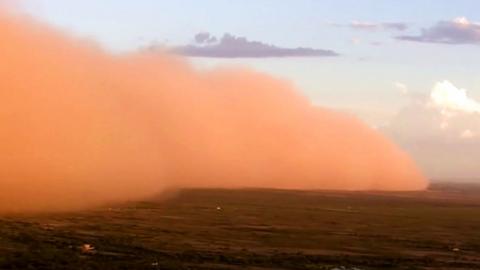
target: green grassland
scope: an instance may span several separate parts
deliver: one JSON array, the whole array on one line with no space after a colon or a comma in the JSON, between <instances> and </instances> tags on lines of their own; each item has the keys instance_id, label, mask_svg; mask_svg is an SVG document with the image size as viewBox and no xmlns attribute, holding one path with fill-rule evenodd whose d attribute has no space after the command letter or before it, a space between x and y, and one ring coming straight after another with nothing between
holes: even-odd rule
<instances>
[{"instance_id":1,"label":"green grassland","mask_svg":"<svg viewBox=\"0 0 480 270\"><path fill-rule=\"evenodd\" d=\"M0 217L0 269L237 269L480 269L480 191L470 188L458 188L439 185L427 191L417 192L392 192L295 191L252 189L231 190L213 189L184 189L168 199L162 196L148 200L108 206L81 212L56 214L12 215ZM95 250L81 250L84 244L91 244Z\"/></svg>"}]
</instances>

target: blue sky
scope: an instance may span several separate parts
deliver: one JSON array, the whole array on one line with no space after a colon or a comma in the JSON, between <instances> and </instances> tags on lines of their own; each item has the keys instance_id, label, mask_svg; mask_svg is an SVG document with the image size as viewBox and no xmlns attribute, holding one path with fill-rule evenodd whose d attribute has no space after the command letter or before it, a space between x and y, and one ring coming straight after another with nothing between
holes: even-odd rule
<instances>
[{"instance_id":1,"label":"blue sky","mask_svg":"<svg viewBox=\"0 0 480 270\"><path fill-rule=\"evenodd\" d=\"M360 0L290 0L248 0L236 1L204 0L181 0L173 1L139 0L132 1L120 0L24 0L21 9L35 17L81 37L94 39L107 49L115 52L134 51L153 44L168 46L181 46L194 43L194 35L204 31L220 39L224 33L284 48L304 47L333 50L341 55L336 57L246 58L191 58L192 63L200 68L207 68L219 65L238 65L250 67L291 81L316 104L351 112L377 128L387 127L386 133L390 133L422 162L428 165L430 161L421 160L425 150L418 149L417 138L404 138L400 136L409 132L390 128L403 110L418 103L419 95L423 108L415 108L420 111L429 109L429 94L434 90L436 83L446 80L452 82L458 94L462 93L460 88L468 89L468 98L475 102L480 99L480 23L480 2L475 0L422 0L398 1ZM455 134L475 134L480 131L479 120L476 116L457 129ZM386 28L385 23L402 23L408 28L403 31ZM465 177L480 176L480 170L469 166ZM433 135L440 148L447 135L439 133ZM459 176L461 171L442 171L437 174ZM454 22L454 18L466 18L468 23ZM437 104L441 111L452 104ZM396 36L407 36L406 40L398 40ZM371 25L375 28L352 27ZM480 151L480 138L478 144L474 144ZM429 30L422 35L421 29ZM452 34L452 29L461 32ZM459 139L458 144L465 143Z\"/></svg>"},{"instance_id":2,"label":"blue sky","mask_svg":"<svg viewBox=\"0 0 480 270\"><path fill-rule=\"evenodd\" d=\"M282 45L329 46L334 45L343 47L341 37L350 37L348 32L325 28L325 22L346 23L353 21L397 21L410 23L421 26L440 20L463 16L475 21L480 20L478 11L479 3L473 0L467 1L377 1L373 0L327 1L280 1L271 0L255 1L251 0L239 1L225 1L215 0L195 1L191 0L167 1L141 0L131 1L99 0L71 0L67 1L57 0L28 0L22 5L34 14L47 20L83 34L88 34L100 39L115 48L130 49L138 45L138 38L149 39L168 40L172 42L187 42L196 32L207 31L217 34L228 32L258 40L265 40L271 43Z\"/></svg>"},{"instance_id":3,"label":"blue sky","mask_svg":"<svg viewBox=\"0 0 480 270\"><path fill-rule=\"evenodd\" d=\"M402 22L409 25L408 33L417 33L420 28L429 26L440 20L448 20L458 17L466 17L472 21L480 21L480 4L476 1L377 1L373 0L325 1L280 1L276 0L254 1L222 1L218 0L196 1L191 0L169 1L140 0L132 1L105 0L101 1L87 0L26 0L23 5L25 10L37 17L83 37L95 39L107 48L116 51L134 50L155 42L167 45L179 45L191 42L196 33L209 32L217 36L228 33L254 40L286 47L308 47L334 50L343 55L336 59L274 59L213 61L209 59L195 59L196 63L209 66L213 63L226 63L247 65L294 81L315 103L350 110L362 111L371 106L375 112L382 111L386 118L404 103L391 86L393 81L400 81L416 91L429 91L433 82L443 79L449 79L468 89L480 89L480 82L472 73L480 67L480 57L477 46L449 46L434 44L412 44L391 38L400 33L392 31L365 31L333 26L330 24L348 24L354 21L377 23L388 22ZM413 65L419 68L419 73L412 74L410 70ZM364 118L377 124L385 120ZM382 43L373 47L372 42Z\"/></svg>"}]
</instances>

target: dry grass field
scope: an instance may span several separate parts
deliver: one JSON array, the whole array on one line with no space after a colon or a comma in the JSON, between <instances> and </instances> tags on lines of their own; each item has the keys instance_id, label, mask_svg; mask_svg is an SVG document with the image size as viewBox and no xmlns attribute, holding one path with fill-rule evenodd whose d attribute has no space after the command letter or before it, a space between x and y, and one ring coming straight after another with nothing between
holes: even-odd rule
<instances>
[{"instance_id":1,"label":"dry grass field","mask_svg":"<svg viewBox=\"0 0 480 270\"><path fill-rule=\"evenodd\" d=\"M196 189L182 190L169 199L161 197L143 201L115 205L74 213L0 216L0 269L256 269L480 269L480 190L474 186L437 185L424 192L351 192L329 191L300 191L245 189L240 190Z\"/></svg>"}]
</instances>

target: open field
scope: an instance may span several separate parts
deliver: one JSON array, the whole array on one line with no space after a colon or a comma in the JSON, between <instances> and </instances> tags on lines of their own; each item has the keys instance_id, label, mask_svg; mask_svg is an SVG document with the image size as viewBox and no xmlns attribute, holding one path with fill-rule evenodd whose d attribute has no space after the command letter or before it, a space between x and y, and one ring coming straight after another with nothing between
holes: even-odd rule
<instances>
[{"instance_id":1,"label":"open field","mask_svg":"<svg viewBox=\"0 0 480 270\"><path fill-rule=\"evenodd\" d=\"M473 188L456 188L452 186L437 186L426 192L385 193L376 192L296 191L243 189L238 190L194 189L181 191L171 199L154 199L74 213L4 216L0 218L0 269L336 269L480 269L480 190ZM93 250L81 247L85 244L93 245Z\"/></svg>"}]
</instances>

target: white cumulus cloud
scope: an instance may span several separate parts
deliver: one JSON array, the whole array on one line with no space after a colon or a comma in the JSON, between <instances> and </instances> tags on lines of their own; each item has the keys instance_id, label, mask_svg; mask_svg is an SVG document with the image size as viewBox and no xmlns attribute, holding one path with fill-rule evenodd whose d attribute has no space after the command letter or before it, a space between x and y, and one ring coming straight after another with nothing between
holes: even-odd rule
<instances>
[{"instance_id":1,"label":"white cumulus cloud","mask_svg":"<svg viewBox=\"0 0 480 270\"><path fill-rule=\"evenodd\" d=\"M445 80L445 81L436 83L430 95L431 100L431 104L438 107L443 110L458 111L470 113L480 113L480 103L475 100L467 95L467 91L464 89L458 88L450 82Z\"/></svg>"},{"instance_id":2,"label":"white cumulus cloud","mask_svg":"<svg viewBox=\"0 0 480 270\"><path fill-rule=\"evenodd\" d=\"M446 80L435 83L430 92L422 97L413 99L409 104L401 109L398 113L382 131L393 139L412 155L426 174L433 178L480 178L480 167L477 162L480 158L480 102L469 96L467 90L460 88ZM393 85L402 90L401 85Z\"/></svg>"}]
</instances>

